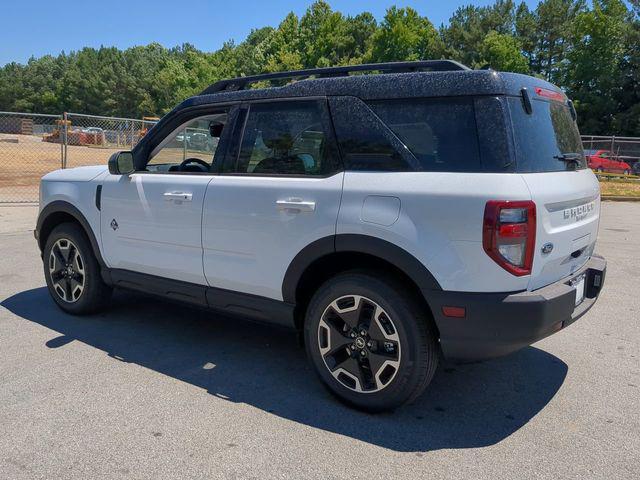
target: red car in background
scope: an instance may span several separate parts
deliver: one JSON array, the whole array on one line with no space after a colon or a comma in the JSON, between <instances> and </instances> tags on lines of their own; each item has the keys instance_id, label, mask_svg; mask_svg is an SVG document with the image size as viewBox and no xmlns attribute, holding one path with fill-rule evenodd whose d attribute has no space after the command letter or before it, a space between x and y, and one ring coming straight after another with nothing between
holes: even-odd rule
<instances>
[{"instance_id":1,"label":"red car in background","mask_svg":"<svg viewBox=\"0 0 640 480\"><path fill-rule=\"evenodd\" d=\"M631 166L627 163L620 160L608 150L585 150L585 156L587 160L589 168L599 172L619 173L630 174L631 172Z\"/></svg>"}]
</instances>

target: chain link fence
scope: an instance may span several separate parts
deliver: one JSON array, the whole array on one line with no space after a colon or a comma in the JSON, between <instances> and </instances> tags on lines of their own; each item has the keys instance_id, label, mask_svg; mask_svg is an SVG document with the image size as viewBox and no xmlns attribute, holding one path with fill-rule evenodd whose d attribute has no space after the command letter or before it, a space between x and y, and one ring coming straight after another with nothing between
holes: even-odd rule
<instances>
[{"instance_id":1,"label":"chain link fence","mask_svg":"<svg viewBox=\"0 0 640 480\"><path fill-rule=\"evenodd\" d=\"M113 152L132 149L158 120L153 118L139 120L135 119L108 117L69 113L58 115L48 115L8 112L0 112L0 203L38 202L39 179L48 172L61 168L70 168L79 166L105 164Z\"/></svg>"},{"instance_id":2,"label":"chain link fence","mask_svg":"<svg viewBox=\"0 0 640 480\"><path fill-rule=\"evenodd\" d=\"M156 121L87 115L74 113L66 113L64 117L68 123L69 127L63 153L63 162L64 168L70 168L88 165L105 164L113 153L122 150L129 150L134 147L153 125Z\"/></svg>"},{"instance_id":3,"label":"chain link fence","mask_svg":"<svg viewBox=\"0 0 640 480\"><path fill-rule=\"evenodd\" d=\"M0 203L38 202L39 179L52 170L89 165L105 164L113 152L132 149L156 122L157 118L132 119L71 113L56 115L8 112L0 112ZM582 139L584 148L588 155L605 152L605 156L629 164L632 173L640 174L640 138L609 136L595 136L583 135ZM197 148L191 145L208 136L194 130L183 132L183 149Z\"/></svg>"},{"instance_id":4,"label":"chain link fence","mask_svg":"<svg viewBox=\"0 0 640 480\"><path fill-rule=\"evenodd\" d=\"M41 176L51 171L62 167L63 144L48 143L45 140L59 130L62 123L62 115L44 115L4 112L0 112L0 203L13 202L32 202L38 200L38 187Z\"/></svg>"}]
</instances>

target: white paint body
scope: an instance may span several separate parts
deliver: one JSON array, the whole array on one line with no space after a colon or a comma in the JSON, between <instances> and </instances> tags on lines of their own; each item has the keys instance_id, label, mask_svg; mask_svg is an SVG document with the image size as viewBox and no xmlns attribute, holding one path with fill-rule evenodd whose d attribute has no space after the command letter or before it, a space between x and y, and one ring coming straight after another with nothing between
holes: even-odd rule
<instances>
[{"instance_id":1,"label":"white paint body","mask_svg":"<svg viewBox=\"0 0 640 480\"><path fill-rule=\"evenodd\" d=\"M571 260L570 252L587 247L590 255L596 240L600 210L599 186L596 178L589 169L572 172L524 174L459 173L400 173L342 172L327 178L308 178L137 173L127 176L111 176L103 166L54 171L42 179L40 208L55 200L64 200L77 207L89 222L98 241L107 266L282 300L282 281L291 260L306 246L318 239L336 234L361 234L384 239L406 250L426 266L444 290L470 292L510 292L536 289L568 276L587 261L589 254ZM536 203L537 225L533 273L518 278L497 265L482 249L482 229L484 208L487 200L532 200ZM565 218L567 208L593 203L592 208L581 218ZM103 184L101 212L94 205L97 184ZM189 194L190 201L166 198L167 194ZM549 241L555 246L550 254L543 254L540 247ZM111 222L115 219L119 227L112 229ZM291 203L302 203L298 210Z\"/></svg>"},{"instance_id":2,"label":"white paint body","mask_svg":"<svg viewBox=\"0 0 640 480\"><path fill-rule=\"evenodd\" d=\"M335 234L344 173L339 173L327 178L260 177L248 176L216 176L209 185L206 194L202 228L204 260L204 271L209 285L220 288L282 300L282 284L286 271L294 257L305 247L316 240ZM310 206L305 210L295 210L296 200ZM291 201L291 208L286 208L277 201Z\"/></svg>"}]
</instances>

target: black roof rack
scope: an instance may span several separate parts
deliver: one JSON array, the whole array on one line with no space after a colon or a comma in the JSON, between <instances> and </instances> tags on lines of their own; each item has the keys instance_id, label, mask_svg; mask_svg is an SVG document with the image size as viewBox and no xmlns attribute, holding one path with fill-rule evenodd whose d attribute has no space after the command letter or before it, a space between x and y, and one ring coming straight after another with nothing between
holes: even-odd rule
<instances>
[{"instance_id":1,"label":"black roof rack","mask_svg":"<svg viewBox=\"0 0 640 480\"><path fill-rule=\"evenodd\" d=\"M351 72L378 71L385 73L394 73L424 71L450 71L471 70L467 66L452 60L425 60L421 61L378 63L356 65L278 72L221 80L211 85L199 94L203 95L226 91L234 91L243 90L253 83L279 79L303 79L311 77L320 78L348 76Z\"/></svg>"}]
</instances>

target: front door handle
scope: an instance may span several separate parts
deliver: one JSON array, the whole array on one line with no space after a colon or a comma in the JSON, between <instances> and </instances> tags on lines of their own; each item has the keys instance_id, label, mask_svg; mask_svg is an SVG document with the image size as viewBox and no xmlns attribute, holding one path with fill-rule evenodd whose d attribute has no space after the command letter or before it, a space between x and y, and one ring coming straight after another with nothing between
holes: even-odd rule
<instances>
[{"instance_id":1,"label":"front door handle","mask_svg":"<svg viewBox=\"0 0 640 480\"><path fill-rule=\"evenodd\" d=\"M316 203L312 201L304 201L299 198L291 198L284 200L276 200L276 206L279 211L285 211L289 213L310 213L315 211Z\"/></svg>"},{"instance_id":2,"label":"front door handle","mask_svg":"<svg viewBox=\"0 0 640 480\"><path fill-rule=\"evenodd\" d=\"M166 201L185 202L192 202L192 193L182 192L167 192L162 195Z\"/></svg>"}]
</instances>

